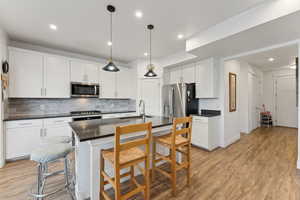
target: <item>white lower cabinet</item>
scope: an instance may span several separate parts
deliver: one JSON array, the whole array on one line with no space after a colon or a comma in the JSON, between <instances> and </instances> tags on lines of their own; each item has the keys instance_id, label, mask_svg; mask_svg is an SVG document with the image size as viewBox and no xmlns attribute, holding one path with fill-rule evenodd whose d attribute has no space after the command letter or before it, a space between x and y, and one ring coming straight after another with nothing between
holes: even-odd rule
<instances>
[{"instance_id":1,"label":"white lower cabinet","mask_svg":"<svg viewBox=\"0 0 300 200\"><path fill-rule=\"evenodd\" d=\"M68 122L71 122L73 120L70 118L51 118L47 119L25 120L10 121L5 122L5 127L6 149L6 159L15 159L21 157L27 156L37 147L38 147L43 139L48 136L71 136L72 132Z\"/></svg>"},{"instance_id":2,"label":"white lower cabinet","mask_svg":"<svg viewBox=\"0 0 300 200\"><path fill-rule=\"evenodd\" d=\"M220 116L212 117L193 116L193 120L192 133L191 143L196 146L203 148L210 151L218 147L219 146L220 122Z\"/></svg>"},{"instance_id":3,"label":"white lower cabinet","mask_svg":"<svg viewBox=\"0 0 300 200\"><path fill-rule=\"evenodd\" d=\"M44 119L44 123L43 130L44 136L51 136L49 137L56 136L70 136L72 135L72 131L70 126L68 123L72 121L72 119L68 117L64 118L54 118Z\"/></svg>"}]
</instances>

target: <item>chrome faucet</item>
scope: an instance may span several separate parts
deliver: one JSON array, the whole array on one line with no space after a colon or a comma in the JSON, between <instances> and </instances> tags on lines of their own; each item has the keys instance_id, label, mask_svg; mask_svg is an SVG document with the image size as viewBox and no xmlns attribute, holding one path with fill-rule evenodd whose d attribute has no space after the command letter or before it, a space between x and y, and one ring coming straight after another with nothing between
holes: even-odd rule
<instances>
[{"instance_id":1,"label":"chrome faucet","mask_svg":"<svg viewBox=\"0 0 300 200\"><path fill-rule=\"evenodd\" d=\"M139 105L139 110L141 115L143 119L144 121L146 117L145 110L145 101L144 100L140 100ZM142 110L141 108L142 105Z\"/></svg>"}]
</instances>

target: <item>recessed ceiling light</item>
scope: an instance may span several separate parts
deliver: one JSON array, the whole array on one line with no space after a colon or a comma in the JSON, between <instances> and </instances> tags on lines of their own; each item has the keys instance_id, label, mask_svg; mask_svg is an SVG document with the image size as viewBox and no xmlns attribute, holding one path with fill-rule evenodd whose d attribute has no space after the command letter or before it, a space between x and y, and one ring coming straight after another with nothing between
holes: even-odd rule
<instances>
[{"instance_id":1,"label":"recessed ceiling light","mask_svg":"<svg viewBox=\"0 0 300 200\"><path fill-rule=\"evenodd\" d=\"M145 51L144 56L148 56L148 53L146 52Z\"/></svg>"},{"instance_id":2,"label":"recessed ceiling light","mask_svg":"<svg viewBox=\"0 0 300 200\"><path fill-rule=\"evenodd\" d=\"M57 26L54 24L49 24L49 28L53 30L57 30Z\"/></svg>"},{"instance_id":3,"label":"recessed ceiling light","mask_svg":"<svg viewBox=\"0 0 300 200\"><path fill-rule=\"evenodd\" d=\"M271 62L273 62L275 59L271 57L272 58L267 59Z\"/></svg>"},{"instance_id":4,"label":"recessed ceiling light","mask_svg":"<svg viewBox=\"0 0 300 200\"><path fill-rule=\"evenodd\" d=\"M141 11L137 11L136 10L135 15L137 18L142 18L143 17L143 13Z\"/></svg>"},{"instance_id":5,"label":"recessed ceiling light","mask_svg":"<svg viewBox=\"0 0 300 200\"><path fill-rule=\"evenodd\" d=\"M183 34L178 34L177 37L178 39L182 39L184 37Z\"/></svg>"},{"instance_id":6,"label":"recessed ceiling light","mask_svg":"<svg viewBox=\"0 0 300 200\"><path fill-rule=\"evenodd\" d=\"M108 41L107 44L108 46L112 46L112 42L110 41Z\"/></svg>"}]
</instances>

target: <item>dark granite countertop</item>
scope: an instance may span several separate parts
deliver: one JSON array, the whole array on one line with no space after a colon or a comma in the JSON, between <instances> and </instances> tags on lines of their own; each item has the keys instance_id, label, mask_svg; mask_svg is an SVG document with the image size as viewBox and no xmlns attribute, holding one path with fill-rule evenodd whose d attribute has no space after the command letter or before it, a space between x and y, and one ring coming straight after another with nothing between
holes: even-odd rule
<instances>
[{"instance_id":1,"label":"dark granite countertop","mask_svg":"<svg viewBox=\"0 0 300 200\"><path fill-rule=\"evenodd\" d=\"M143 118L137 117L132 117L117 119L101 119L82 121L71 122L70 125L77 138L82 142L84 141L97 139L112 136L114 136L116 126L123 126L131 124L137 124L141 123L152 122L152 127L155 128L172 125L172 118L169 118L157 116L153 116L151 117L147 117L144 122Z\"/></svg>"},{"instance_id":2,"label":"dark granite countertop","mask_svg":"<svg viewBox=\"0 0 300 200\"><path fill-rule=\"evenodd\" d=\"M63 113L61 114L39 114L41 115L35 114L27 114L23 115L25 114L15 115L11 115L7 117L5 117L3 121L7 121L22 120L40 119L47 118L52 118L67 117L71 117L71 114L69 113Z\"/></svg>"},{"instance_id":3,"label":"dark granite countertop","mask_svg":"<svg viewBox=\"0 0 300 200\"><path fill-rule=\"evenodd\" d=\"M24 114L14 115L10 115L6 117L5 117L3 121L7 121L22 120L40 119L47 118L55 118L66 117L70 117L72 116L71 113L63 113L59 114ZM126 113L137 112L135 111L115 111L111 112L101 112L101 116L103 114L111 114Z\"/></svg>"},{"instance_id":4,"label":"dark granite countertop","mask_svg":"<svg viewBox=\"0 0 300 200\"><path fill-rule=\"evenodd\" d=\"M212 110L202 109L201 112L196 116L209 117L214 117L219 116L221 115L221 111L219 110Z\"/></svg>"}]
</instances>

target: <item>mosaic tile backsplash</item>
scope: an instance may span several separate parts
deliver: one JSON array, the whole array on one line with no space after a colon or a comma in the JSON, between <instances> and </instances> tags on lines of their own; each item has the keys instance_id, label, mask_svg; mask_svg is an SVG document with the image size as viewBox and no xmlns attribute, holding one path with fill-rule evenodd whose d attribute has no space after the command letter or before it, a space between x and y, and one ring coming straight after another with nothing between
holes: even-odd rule
<instances>
[{"instance_id":1,"label":"mosaic tile backsplash","mask_svg":"<svg viewBox=\"0 0 300 200\"><path fill-rule=\"evenodd\" d=\"M63 114L68 113L72 111L97 110L104 112L113 112L132 111L136 111L136 101L134 100L105 99L89 98L76 98L72 99L8 99L5 103L5 116L14 115L27 115L58 114Z\"/></svg>"}]
</instances>

